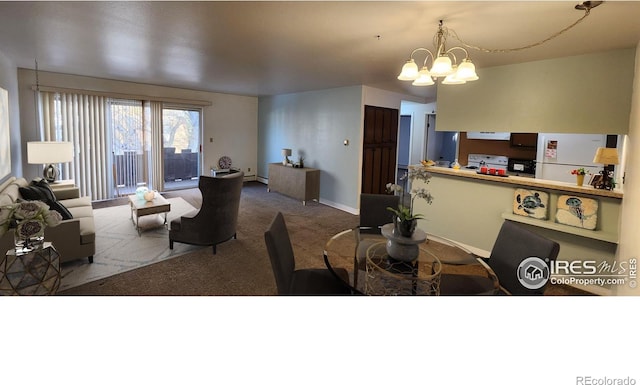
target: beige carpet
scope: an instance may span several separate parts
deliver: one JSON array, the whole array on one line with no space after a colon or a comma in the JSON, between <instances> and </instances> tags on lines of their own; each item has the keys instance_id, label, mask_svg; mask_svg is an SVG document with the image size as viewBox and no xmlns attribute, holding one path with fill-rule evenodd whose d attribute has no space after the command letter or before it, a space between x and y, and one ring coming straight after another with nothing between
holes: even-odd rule
<instances>
[{"instance_id":1,"label":"beige carpet","mask_svg":"<svg viewBox=\"0 0 640 385\"><path fill-rule=\"evenodd\" d=\"M164 215L154 215L139 217L139 225L144 228L139 236L132 222L129 204L93 210L96 229L96 253L94 257L94 263L90 264L84 259L63 264L60 290L64 290L155 263L200 249L201 247L191 246L183 244L175 244L173 250L169 250L168 233L167 227L163 226ZM171 209L167 216L168 222L195 209L181 197L168 199Z\"/></svg>"}]
</instances>

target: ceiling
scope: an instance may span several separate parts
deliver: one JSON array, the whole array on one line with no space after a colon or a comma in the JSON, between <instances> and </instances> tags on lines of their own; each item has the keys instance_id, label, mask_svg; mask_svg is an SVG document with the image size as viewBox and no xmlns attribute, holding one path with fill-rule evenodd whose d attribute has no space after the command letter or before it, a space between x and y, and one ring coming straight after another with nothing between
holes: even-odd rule
<instances>
[{"instance_id":1,"label":"ceiling","mask_svg":"<svg viewBox=\"0 0 640 385\"><path fill-rule=\"evenodd\" d=\"M19 67L33 69L37 59L40 70L243 95L270 95L363 84L413 95L427 101L434 100L435 87L416 87L396 79L402 65L414 48L421 47L431 48L439 20L470 44L488 48L511 48L538 42L563 29L584 15L584 11L574 10L577 1L434 1L314 2L300 1L278 2L267 1L133 2L0 2L0 51ZM470 51L480 77L485 67L616 49L635 47L640 40L640 2L608 1L591 10L591 15L571 30L543 45L513 53L486 53ZM448 47L458 42L449 37Z\"/></svg>"}]
</instances>

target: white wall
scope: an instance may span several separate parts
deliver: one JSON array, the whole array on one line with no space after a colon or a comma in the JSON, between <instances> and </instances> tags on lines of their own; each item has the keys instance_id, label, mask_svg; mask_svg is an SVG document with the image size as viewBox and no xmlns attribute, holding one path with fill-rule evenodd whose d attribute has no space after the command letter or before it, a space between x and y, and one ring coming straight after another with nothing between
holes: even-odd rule
<instances>
[{"instance_id":1,"label":"white wall","mask_svg":"<svg viewBox=\"0 0 640 385\"><path fill-rule=\"evenodd\" d=\"M17 68L10 59L0 50L0 87L4 88L8 92L9 102L9 125L11 149L11 175L16 175L20 176L22 173L22 160L20 148L21 146L20 125L19 102L18 91ZM8 177L0 175L0 182Z\"/></svg>"},{"instance_id":2,"label":"white wall","mask_svg":"<svg viewBox=\"0 0 640 385\"><path fill-rule=\"evenodd\" d=\"M625 170L624 197L621 208L620 233L620 241L616 257L619 262L628 262L629 259L634 258L640 263L640 238L637 233L640 228L640 176L640 43L638 43L635 61L635 74L633 86L632 107L631 111L629 129L624 148L626 157L625 162L626 166ZM621 295L640 295L640 289L626 286L615 286L616 294ZM635 281L639 283L640 278Z\"/></svg>"},{"instance_id":3,"label":"white wall","mask_svg":"<svg viewBox=\"0 0 640 385\"><path fill-rule=\"evenodd\" d=\"M203 174L208 174L211 166L217 164L219 158L224 155L228 156L232 159L233 167L240 168L248 175L254 174L257 167L257 119L258 99L254 97L199 91L145 84L39 71L40 86L46 86L99 91L126 94L193 100L209 101L212 105L203 107ZM34 101L34 93L31 88L35 83L35 71L26 69L18 69L18 79L20 94L20 110L22 125L23 142L31 140L39 140L35 124ZM39 175L39 166L26 164L26 156L23 163L25 177L30 178Z\"/></svg>"}]
</instances>

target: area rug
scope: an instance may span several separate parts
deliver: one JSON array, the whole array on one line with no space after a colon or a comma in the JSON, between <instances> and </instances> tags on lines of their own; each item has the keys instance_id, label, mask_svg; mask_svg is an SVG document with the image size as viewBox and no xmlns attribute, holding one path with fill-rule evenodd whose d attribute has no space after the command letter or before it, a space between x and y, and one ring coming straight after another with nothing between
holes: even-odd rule
<instances>
[{"instance_id":1,"label":"area rug","mask_svg":"<svg viewBox=\"0 0 640 385\"><path fill-rule=\"evenodd\" d=\"M139 225L145 229L139 235L131 219L131 212L129 204L93 210L96 229L96 251L93 264L88 263L87 258L66 263L61 266L62 279L59 291L78 286L90 282L179 256L203 248L199 246L195 246L178 243L174 243L174 250L169 250L168 228L162 225L164 214L139 217ZM167 216L167 223L174 219L191 211L195 208L180 197L167 199L172 206Z\"/></svg>"}]
</instances>

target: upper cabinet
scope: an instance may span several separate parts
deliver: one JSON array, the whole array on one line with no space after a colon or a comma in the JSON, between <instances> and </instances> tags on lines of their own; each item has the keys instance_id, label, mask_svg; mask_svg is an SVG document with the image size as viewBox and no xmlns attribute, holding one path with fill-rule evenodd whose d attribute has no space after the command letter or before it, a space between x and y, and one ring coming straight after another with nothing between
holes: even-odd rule
<instances>
[{"instance_id":1,"label":"upper cabinet","mask_svg":"<svg viewBox=\"0 0 640 385\"><path fill-rule=\"evenodd\" d=\"M437 85L437 131L457 131L528 132L622 134L628 133L634 80L635 48L598 53L493 67L478 67L477 72L480 79L463 85ZM602 68L606 68L606 76L602 75Z\"/></svg>"},{"instance_id":2,"label":"upper cabinet","mask_svg":"<svg viewBox=\"0 0 640 385\"><path fill-rule=\"evenodd\" d=\"M538 134L536 133L512 133L510 137L510 143L511 147L515 147L523 149L529 149L534 150L537 148L537 144Z\"/></svg>"}]
</instances>

